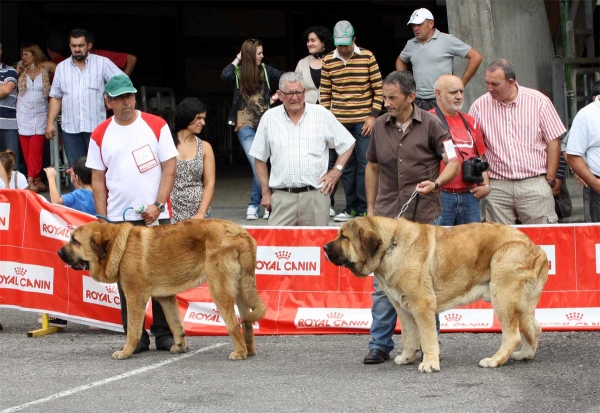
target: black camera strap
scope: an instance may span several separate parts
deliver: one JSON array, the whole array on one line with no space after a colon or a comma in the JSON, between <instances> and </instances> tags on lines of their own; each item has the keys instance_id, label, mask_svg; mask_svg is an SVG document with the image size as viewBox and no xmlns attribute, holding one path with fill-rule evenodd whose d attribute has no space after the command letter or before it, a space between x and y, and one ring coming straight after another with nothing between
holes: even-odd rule
<instances>
[{"instance_id":1,"label":"black camera strap","mask_svg":"<svg viewBox=\"0 0 600 413\"><path fill-rule=\"evenodd\" d=\"M467 132L473 143L473 146L478 157L480 157L479 150L478 152L477 144L474 139L469 125L462 113L459 111L458 113L464 125ZM436 115L440 120L444 126L446 130L450 133L451 138L455 146L457 145L453 138L450 128L444 115L439 107L435 106ZM457 148L457 149L464 161L464 157L461 151Z\"/></svg>"}]
</instances>

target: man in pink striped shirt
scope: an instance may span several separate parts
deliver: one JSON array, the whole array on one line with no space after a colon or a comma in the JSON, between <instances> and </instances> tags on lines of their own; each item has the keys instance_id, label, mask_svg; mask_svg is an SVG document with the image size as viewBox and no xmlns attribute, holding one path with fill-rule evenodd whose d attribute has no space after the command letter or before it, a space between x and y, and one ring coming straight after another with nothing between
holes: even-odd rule
<instances>
[{"instance_id":1,"label":"man in pink striped shirt","mask_svg":"<svg viewBox=\"0 0 600 413\"><path fill-rule=\"evenodd\" d=\"M489 172L491 191L486 199L482 201L486 220L506 224L515 224L517 219L523 224L541 224L556 223L558 218L555 212L553 192L560 188L555 188L557 171L560 157L560 138L566 131L550 99L538 91L521 86L517 83L514 69L511 63L504 59L498 59L488 66L486 72L486 83L488 92L473 103L469 113L480 126L487 149L486 159L489 163Z\"/></svg>"}]
</instances>

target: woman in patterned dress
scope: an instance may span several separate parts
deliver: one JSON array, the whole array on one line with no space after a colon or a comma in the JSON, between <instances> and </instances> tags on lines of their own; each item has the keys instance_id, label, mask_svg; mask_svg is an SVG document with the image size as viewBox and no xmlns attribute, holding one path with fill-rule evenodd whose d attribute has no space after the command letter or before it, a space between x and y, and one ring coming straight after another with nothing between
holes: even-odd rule
<instances>
[{"instance_id":1,"label":"woman in patterned dress","mask_svg":"<svg viewBox=\"0 0 600 413\"><path fill-rule=\"evenodd\" d=\"M176 107L174 140L179 153L177 157L177 174L171 196L173 212L172 223L188 219L202 219L210 217L210 204L214 195L215 183L215 159L212 147L209 143L201 140L198 136L205 125L206 107L201 101L195 98L186 98Z\"/></svg>"}]
</instances>

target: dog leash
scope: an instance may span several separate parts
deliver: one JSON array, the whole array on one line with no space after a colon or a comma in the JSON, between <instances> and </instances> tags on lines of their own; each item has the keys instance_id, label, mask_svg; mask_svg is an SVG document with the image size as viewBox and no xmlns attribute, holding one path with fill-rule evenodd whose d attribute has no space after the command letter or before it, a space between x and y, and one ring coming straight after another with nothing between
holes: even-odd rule
<instances>
[{"instance_id":1,"label":"dog leash","mask_svg":"<svg viewBox=\"0 0 600 413\"><path fill-rule=\"evenodd\" d=\"M418 196L418 194L417 190L414 190L409 199L402 207L399 214L393 219L396 220L405 212L408 207L408 206L413 199Z\"/></svg>"}]
</instances>

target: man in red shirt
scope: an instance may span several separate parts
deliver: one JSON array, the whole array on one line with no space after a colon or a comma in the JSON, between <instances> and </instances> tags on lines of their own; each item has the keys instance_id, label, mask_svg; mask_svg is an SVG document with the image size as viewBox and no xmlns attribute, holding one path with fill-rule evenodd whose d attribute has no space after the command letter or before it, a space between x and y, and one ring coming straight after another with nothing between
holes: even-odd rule
<instances>
[{"instance_id":1,"label":"man in red shirt","mask_svg":"<svg viewBox=\"0 0 600 413\"><path fill-rule=\"evenodd\" d=\"M484 164L476 161L470 165L470 170L476 169L475 175L464 177L463 162L474 158L479 159L486 151L480 131L474 119L470 116L461 112L464 96L464 86L462 81L459 77L452 75L442 75L436 80L434 88L438 108L432 108L429 112L437 116L451 135L455 147L458 153L458 160L460 164L459 174L449 183L441 187L440 192L442 209L442 213L435 222L436 225L449 226L481 221L480 204L479 200L490 194L489 178L487 172L481 170ZM439 170L443 170L445 165L442 161ZM469 173L469 165L465 170Z\"/></svg>"},{"instance_id":2,"label":"man in red shirt","mask_svg":"<svg viewBox=\"0 0 600 413\"><path fill-rule=\"evenodd\" d=\"M95 40L95 36L88 30L91 45L90 49L90 53L98 55L109 59L118 67L128 76L130 76L134 69L136 65L137 61L137 56L126 53L116 52L105 50L95 49L94 44Z\"/></svg>"}]
</instances>

